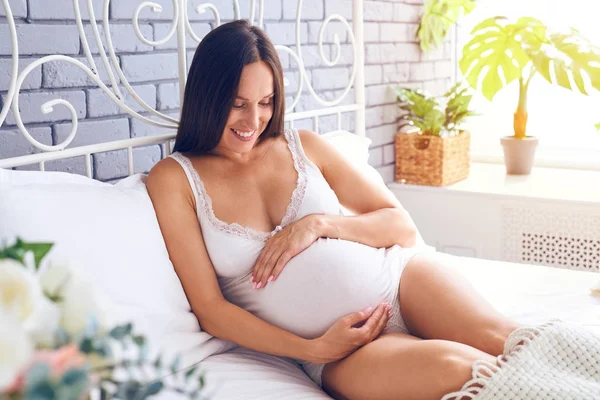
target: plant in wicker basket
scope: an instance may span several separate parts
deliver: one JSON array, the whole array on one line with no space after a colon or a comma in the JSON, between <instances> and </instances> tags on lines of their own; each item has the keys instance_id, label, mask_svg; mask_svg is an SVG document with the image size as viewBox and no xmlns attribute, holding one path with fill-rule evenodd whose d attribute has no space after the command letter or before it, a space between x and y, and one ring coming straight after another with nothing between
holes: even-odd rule
<instances>
[{"instance_id":1,"label":"plant in wicker basket","mask_svg":"<svg viewBox=\"0 0 600 400\"><path fill-rule=\"evenodd\" d=\"M399 128L399 133L396 137L396 180L405 183L440 186L456 182L467 177L469 168L469 156L470 134L460 129L460 125L468 117L474 115L469 106L472 96L470 89L459 83L451 88L441 99L423 94L421 91L405 88L395 88L400 109Z\"/></svg>"},{"instance_id":2,"label":"plant in wicker basket","mask_svg":"<svg viewBox=\"0 0 600 400\"><path fill-rule=\"evenodd\" d=\"M407 88L396 88L396 92L401 112L400 123L401 127L406 125L413 126L419 129L420 133L424 135L441 136L450 136L459 132L460 124L468 117L475 114L469 110L469 105L472 98L472 94L469 88L463 87L462 83L457 83L448 92L444 94L445 105L443 109L438 98L426 95L420 91Z\"/></svg>"}]
</instances>

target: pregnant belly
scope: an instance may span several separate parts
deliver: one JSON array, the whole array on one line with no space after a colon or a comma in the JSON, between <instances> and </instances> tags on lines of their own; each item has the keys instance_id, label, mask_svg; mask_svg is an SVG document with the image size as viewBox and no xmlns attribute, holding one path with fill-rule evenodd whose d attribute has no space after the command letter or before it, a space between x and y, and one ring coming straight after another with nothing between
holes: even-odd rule
<instances>
[{"instance_id":1,"label":"pregnant belly","mask_svg":"<svg viewBox=\"0 0 600 400\"><path fill-rule=\"evenodd\" d=\"M340 317L378 304L383 301L391 302L398 285L395 281L393 268L386 264L385 249L377 249L350 241L322 238L295 257L287 264L277 280L268 284L266 288L254 291L247 282L243 282L236 289L232 301L241 305L262 319L305 338L314 338L320 336Z\"/></svg>"}]
</instances>

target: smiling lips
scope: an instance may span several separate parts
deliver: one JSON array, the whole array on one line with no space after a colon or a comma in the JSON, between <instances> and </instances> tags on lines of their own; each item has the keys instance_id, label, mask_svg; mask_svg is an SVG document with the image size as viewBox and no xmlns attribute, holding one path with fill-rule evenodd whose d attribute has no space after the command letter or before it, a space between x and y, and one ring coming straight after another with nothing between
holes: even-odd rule
<instances>
[{"instance_id":1,"label":"smiling lips","mask_svg":"<svg viewBox=\"0 0 600 400\"><path fill-rule=\"evenodd\" d=\"M246 132L240 131L233 129L230 130L234 133L237 138L243 141L247 141L251 140L254 135L256 131L256 130Z\"/></svg>"}]
</instances>

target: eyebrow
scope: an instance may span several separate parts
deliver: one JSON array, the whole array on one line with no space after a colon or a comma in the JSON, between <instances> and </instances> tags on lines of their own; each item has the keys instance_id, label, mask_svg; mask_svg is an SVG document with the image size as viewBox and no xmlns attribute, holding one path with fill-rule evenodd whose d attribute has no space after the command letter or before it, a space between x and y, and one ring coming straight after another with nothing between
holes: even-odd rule
<instances>
[{"instance_id":1,"label":"eyebrow","mask_svg":"<svg viewBox=\"0 0 600 400\"><path fill-rule=\"evenodd\" d=\"M251 101L250 100L241 96L237 95L236 98L247 101ZM263 97L262 99L266 99L265 98L274 96L274 92L268 95Z\"/></svg>"}]
</instances>

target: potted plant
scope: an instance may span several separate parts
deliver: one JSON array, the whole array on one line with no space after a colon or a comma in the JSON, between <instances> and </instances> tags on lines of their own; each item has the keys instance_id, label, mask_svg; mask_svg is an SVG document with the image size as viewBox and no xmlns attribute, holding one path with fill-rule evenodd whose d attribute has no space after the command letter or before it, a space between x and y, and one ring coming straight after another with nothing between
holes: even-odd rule
<instances>
[{"instance_id":1,"label":"potted plant","mask_svg":"<svg viewBox=\"0 0 600 400\"><path fill-rule=\"evenodd\" d=\"M472 96L468 87L458 83L445 93L441 102L436 97L427 96L420 91L406 88L395 88L400 109L399 132L395 137L396 155L396 180L405 183L438 186L447 185L466 178L469 172L470 160L469 154L470 140L469 132L460 129L460 125L466 117L474 114L468 109Z\"/></svg>"},{"instance_id":2,"label":"potted plant","mask_svg":"<svg viewBox=\"0 0 600 400\"><path fill-rule=\"evenodd\" d=\"M573 28L565 32L553 32L539 20L531 17L523 17L513 23L504 17L493 17L483 21L475 27L471 33L473 37L464 47L459 66L462 73L471 87L479 89L490 102L498 91L518 79L519 84L519 96L517 108L514 114L514 135L501 138L507 174L530 174L538 141L537 137L527 135L526 129L528 116L527 111L527 95L530 82L538 73L551 84L557 84L567 89L588 95L583 74L587 75L593 88L600 91L600 50Z\"/></svg>"}]
</instances>

